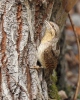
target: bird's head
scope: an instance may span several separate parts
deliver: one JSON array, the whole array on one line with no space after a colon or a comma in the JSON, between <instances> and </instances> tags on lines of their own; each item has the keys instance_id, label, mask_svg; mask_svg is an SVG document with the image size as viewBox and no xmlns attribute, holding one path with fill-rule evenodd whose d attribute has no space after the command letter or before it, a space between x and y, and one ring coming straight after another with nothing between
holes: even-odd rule
<instances>
[{"instance_id":1,"label":"bird's head","mask_svg":"<svg viewBox=\"0 0 80 100\"><path fill-rule=\"evenodd\" d=\"M54 23L52 22L45 21L45 25L46 25L46 30L45 30L45 33L44 36L42 40L41 43L47 43L47 42L52 42L53 39L54 39L54 37L56 37L56 35L58 33L59 28L57 29L57 31L56 31L56 28L55 27L59 27ZM53 26L54 26L54 27ZM57 33L56 32L57 32Z\"/></svg>"}]
</instances>

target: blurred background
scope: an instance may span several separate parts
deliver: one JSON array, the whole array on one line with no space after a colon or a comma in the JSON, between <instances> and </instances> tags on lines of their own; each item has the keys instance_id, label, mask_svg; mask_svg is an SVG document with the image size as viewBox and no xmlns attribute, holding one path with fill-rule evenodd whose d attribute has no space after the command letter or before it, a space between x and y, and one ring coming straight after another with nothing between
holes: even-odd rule
<instances>
[{"instance_id":1,"label":"blurred background","mask_svg":"<svg viewBox=\"0 0 80 100\"><path fill-rule=\"evenodd\" d=\"M67 94L70 99L66 99L68 100L72 100L71 99L73 96L75 92L77 84L78 74L79 61L78 58L78 50L77 46L76 39L75 35L72 29L71 24L68 18L67 17L66 24L62 33L61 40L60 38L61 50L60 61L58 65L59 66L57 70L58 74L58 76L59 82L58 80L59 85L58 86L60 90L65 90ZM80 42L80 0L78 0L78 2L70 12L71 17L73 22L76 29L76 32L78 36ZM79 92L78 99L79 100L80 100L80 94ZM60 67L61 65L61 69Z\"/></svg>"}]
</instances>

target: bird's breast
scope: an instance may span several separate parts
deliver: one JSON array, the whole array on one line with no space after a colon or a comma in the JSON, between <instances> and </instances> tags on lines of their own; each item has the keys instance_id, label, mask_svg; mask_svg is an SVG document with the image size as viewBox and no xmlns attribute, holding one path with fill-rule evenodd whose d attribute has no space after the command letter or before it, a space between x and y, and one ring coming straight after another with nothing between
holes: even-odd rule
<instances>
[{"instance_id":1,"label":"bird's breast","mask_svg":"<svg viewBox=\"0 0 80 100\"><path fill-rule=\"evenodd\" d=\"M52 44L50 43L46 43L44 44L40 44L39 48L38 46L38 51L37 55L38 59L43 67L45 67L44 54L45 49L46 49Z\"/></svg>"}]
</instances>

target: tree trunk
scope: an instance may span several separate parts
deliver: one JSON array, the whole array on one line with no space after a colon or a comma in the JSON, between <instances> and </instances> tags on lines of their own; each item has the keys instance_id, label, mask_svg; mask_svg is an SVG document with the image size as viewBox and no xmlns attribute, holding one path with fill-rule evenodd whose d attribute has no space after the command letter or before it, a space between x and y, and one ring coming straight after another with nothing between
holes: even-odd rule
<instances>
[{"instance_id":1,"label":"tree trunk","mask_svg":"<svg viewBox=\"0 0 80 100\"><path fill-rule=\"evenodd\" d=\"M63 25L64 25L67 14L64 10L62 6L62 0L0 0L0 100L48 100L47 85L46 81L44 79L43 81L42 70L40 69L37 70L33 68L38 65L36 65L37 61L37 49L44 34L45 27L44 26L44 21L47 20L55 21L59 26L61 31Z\"/></svg>"}]
</instances>

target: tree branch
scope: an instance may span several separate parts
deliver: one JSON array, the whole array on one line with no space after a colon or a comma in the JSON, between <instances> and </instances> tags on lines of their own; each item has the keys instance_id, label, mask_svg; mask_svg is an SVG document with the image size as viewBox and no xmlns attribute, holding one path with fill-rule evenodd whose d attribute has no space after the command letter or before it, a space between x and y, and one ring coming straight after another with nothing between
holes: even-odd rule
<instances>
[{"instance_id":1,"label":"tree branch","mask_svg":"<svg viewBox=\"0 0 80 100\"><path fill-rule=\"evenodd\" d=\"M68 14L69 19L71 23L72 27L73 30L76 38L78 48L79 56L79 62L80 60L80 46L78 36L76 32L76 30L72 21L70 14ZM77 100L78 92L79 92L80 80L80 61L79 64L79 70L78 79L76 91L74 95L73 100Z\"/></svg>"}]
</instances>

